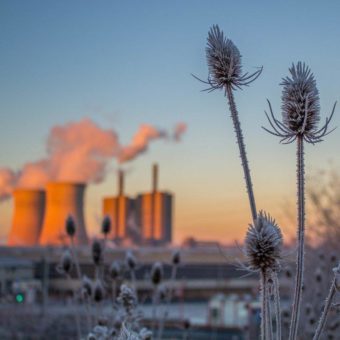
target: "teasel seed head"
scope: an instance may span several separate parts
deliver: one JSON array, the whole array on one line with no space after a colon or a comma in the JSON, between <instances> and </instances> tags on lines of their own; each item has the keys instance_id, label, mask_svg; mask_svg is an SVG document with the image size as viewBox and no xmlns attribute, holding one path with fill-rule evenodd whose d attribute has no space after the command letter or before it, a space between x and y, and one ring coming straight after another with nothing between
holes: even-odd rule
<instances>
[{"instance_id":1,"label":"teasel seed head","mask_svg":"<svg viewBox=\"0 0 340 340\"><path fill-rule=\"evenodd\" d=\"M125 284L122 284L120 288L120 292L118 297L117 300L120 305L124 307L124 308L129 315L134 310L137 305L137 298L135 290L131 288Z\"/></svg>"},{"instance_id":2,"label":"teasel seed head","mask_svg":"<svg viewBox=\"0 0 340 340\"><path fill-rule=\"evenodd\" d=\"M99 265L102 261L102 246L99 240L94 240L92 246L92 255L93 261L95 265Z\"/></svg>"},{"instance_id":3,"label":"teasel seed head","mask_svg":"<svg viewBox=\"0 0 340 340\"><path fill-rule=\"evenodd\" d=\"M61 273L62 274L69 274L72 268L73 264L73 262L70 250L69 249L65 249L67 250L64 250L60 259L60 261L57 267L57 271Z\"/></svg>"},{"instance_id":4,"label":"teasel seed head","mask_svg":"<svg viewBox=\"0 0 340 340\"><path fill-rule=\"evenodd\" d=\"M98 279L97 279L94 284L93 289L93 297L94 301L98 303L102 301L104 298L104 288L100 280Z\"/></svg>"},{"instance_id":5,"label":"teasel seed head","mask_svg":"<svg viewBox=\"0 0 340 340\"><path fill-rule=\"evenodd\" d=\"M255 221L254 225L249 225L245 240L245 254L248 261L248 269L254 271L265 271L269 270L276 271L280 270L280 263L282 246L283 242L281 230L274 220L264 212L260 211Z\"/></svg>"},{"instance_id":6,"label":"teasel seed head","mask_svg":"<svg viewBox=\"0 0 340 340\"><path fill-rule=\"evenodd\" d=\"M132 252L131 251L127 251L126 254L125 260L127 268L130 270L134 270L136 266L136 259Z\"/></svg>"},{"instance_id":7,"label":"teasel seed head","mask_svg":"<svg viewBox=\"0 0 340 340\"><path fill-rule=\"evenodd\" d=\"M172 255L172 264L177 266L178 265L180 264L181 258L180 252L178 249L174 251Z\"/></svg>"},{"instance_id":8,"label":"teasel seed head","mask_svg":"<svg viewBox=\"0 0 340 340\"><path fill-rule=\"evenodd\" d=\"M283 78L281 84L283 86L282 97L282 123L274 116L270 102L268 101L270 112L270 116L266 113L267 118L271 126L272 130L264 129L270 133L281 138L281 142L285 144L293 142L298 137L302 137L306 142L314 144L322 141L322 138L334 130L328 131L329 125L334 113L336 104L334 104L332 112L329 118L326 118L325 124L320 129L318 126L320 119L320 112L319 95L314 76L311 72L310 68L304 63L298 61L297 65L292 64L292 67L289 69L290 77Z\"/></svg>"},{"instance_id":9,"label":"teasel seed head","mask_svg":"<svg viewBox=\"0 0 340 340\"><path fill-rule=\"evenodd\" d=\"M113 261L110 267L110 275L112 279L113 280L117 280L122 274L122 268L121 264L117 261Z\"/></svg>"},{"instance_id":10,"label":"teasel seed head","mask_svg":"<svg viewBox=\"0 0 340 340\"><path fill-rule=\"evenodd\" d=\"M65 223L66 232L68 236L72 238L75 235L76 231L76 225L74 219L71 215L69 215L66 220Z\"/></svg>"},{"instance_id":11,"label":"teasel seed head","mask_svg":"<svg viewBox=\"0 0 340 340\"><path fill-rule=\"evenodd\" d=\"M105 216L102 222L102 232L104 235L108 235L110 233L111 229L111 220L109 216Z\"/></svg>"},{"instance_id":12,"label":"teasel seed head","mask_svg":"<svg viewBox=\"0 0 340 340\"><path fill-rule=\"evenodd\" d=\"M207 62L209 74L207 81L203 81L195 76L193 77L210 86L207 90L210 92L217 89L223 89L226 91L227 87L234 89L249 85L253 81L258 78L262 71L262 67L252 74L246 73L242 74L242 68L241 55L238 49L233 42L225 37L224 33L220 29L218 25L213 25L210 29L207 40L206 53Z\"/></svg>"},{"instance_id":13,"label":"teasel seed head","mask_svg":"<svg viewBox=\"0 0 340 340\"><path fill-rule=\"evenodd\" d=\"M84 297L88 297L92 296L93 286L92 282L87 276L83 276L82 281L82 293Z\"/></svg>"},{"instance_id":14,"label":"teasel seed head","mask_svg":"<svg viewBox=\"0 0 340 340\"><path fill-rule=\"evenodd\" d=\"M152 267L151 272L151 280L154 285L158 285L161 283L163 276L163 267L161 263L159 262L155 262Z\"/></svg>"}]
</instances>

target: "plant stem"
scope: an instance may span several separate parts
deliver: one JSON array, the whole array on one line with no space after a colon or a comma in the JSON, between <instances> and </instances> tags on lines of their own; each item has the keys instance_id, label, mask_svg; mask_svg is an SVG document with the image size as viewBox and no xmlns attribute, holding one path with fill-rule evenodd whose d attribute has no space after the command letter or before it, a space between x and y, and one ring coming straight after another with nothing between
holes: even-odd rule
<instances>
[{"instance_id":1,"label":"plant stem","mask_svg":"<svg viewBox=\"0 0 340 340\"><path fill-rule=\"evenodd\" d=\"M331 285L328 296L327 297L325 303L325 308L324 306L323 312L319 320L318 326L315 333L313 340L318 340L320 337L322 333L322 331L326 323L329 310L330 310L332 301L336 292L336 279L334 276L334 278Z\"/></svg>"},{"instance_id":2,"label":"plant stem","mask_svg":"<svg viewBox=\"0 0 340 340\"><path fill-rule=\"evenodd\" d=\"M242 131L234 98L231 86L226 86L226 93L228 98L229 108L231 113L231 117L233 121L235 131L240 154L241 161L244 173L244 177L248 194L249 202L251 210L253 221L255 221L257 217L257 213L254 194L252 184L249 166L248 167L248 162L243 138Z\"/></svg>"},{"instance_id":3,"label":"plant stem","mask_svg":"<svg viewBox=\"0 0 340 340\"><path fill-rule=\"evenodd\" d=\"M276 271L275 273L274 271L272 275L273 280L274 298L275 314L276 322L276 338L277 340L281 340L281 314L280 301L279 286L279 282Z\"/></svg>"},{"instance_id":4,"label":"plant stem","mask_svg":"<svg viewBox=\"0 0 340 340\"><path fill-rule=\"evenodd\" d=\"M75 248L74 241L73 237L70 237L71 241L71 249L73 256L76 268L78 278L79 280L83 279L81 277L81 272L79 263Z\"/></svg>"},{"instance_id":5,"label":"plant stem","mask_svg":"<svg viewBox=\"0 0 340 340\"><path fill-rule=\"evenodd\" d=\"M260 280L261 300L261 339L264 340L269 340L269 333L268 324L269 326L268 319L268 297L267 278L267 274L265 270L262 270L260 274Z\"/></svg>"},{"instance_id":6,"label":"plant stem","mask_svg":"<svg viewBox=\"0 0 340 340\"><path fill-rule=\"evenodd\" d=\"M301 301L302 293L303 282L304 260L304 244L305 222L305 203L304 180L304 160L303 137L299 135L297 138L297 179L298 211L298 225L297 236L298 240L297 259L297 268L295 281L294 294L294 299L292 309L292 316L290 328L289 340L295 340L297 337L297 333L300 314Z\"/></svg>"}]
</instances>

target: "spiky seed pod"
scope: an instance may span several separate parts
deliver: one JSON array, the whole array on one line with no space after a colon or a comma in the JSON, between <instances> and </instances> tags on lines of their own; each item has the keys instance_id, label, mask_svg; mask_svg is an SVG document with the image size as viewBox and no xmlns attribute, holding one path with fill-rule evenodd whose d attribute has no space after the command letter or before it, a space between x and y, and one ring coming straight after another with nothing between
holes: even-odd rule
<instances>
[{"instance_id":1,"label":"spiky seed pod","mask_svg":"<svg viewBox=\"0 0 340 340\"><path fill-rule=\"evenodd\" d=\"M151 340L152 338L152 332L146 328L144 327L140 330L139 334L139 338L142 340Z\"/></svg>"},{"instance_id":2,"label":"spiky seed pod","mask_svg":"<svg viewBox=\"0 0 340 340\"><path fill-rule=\"evenodd\" d=\"M163 276L163 267L161 263L159 262L155 262L152 267L151 272L151 280L154 285L158 285L161 283Z\"/></svg>"},{"instance_id":3,"label":"spiky seed pod","mask_svg":"<svg viewBox=\"0 0 340 340\"><path fill-rule=\"evenodd\" d=\"M175 250L172 255L172 264L175 265L179 265L181 260L180 252L179 250Z\"/></svg>"},{"instance_id":4,"label":"spiky seed pod","mask_svg":"<svg viewBox=\"0 0 340 340\"><path fill-rule=\"evenodd\" d=\"M274 220L264 212L260 211L255 221L254 225L249 225L245 240L245 252L248 262L248 269L255 271L265 271L267 270L278 271L280 267L279 262L281 258L281 252L283 243L281 230Z\"/></svg>"},{"instance_id":5,"label":"spiky seed pod","mask_svg":"<svg viewBox=\"0 0 340 340\"><path fill-rule=\"evenodd\" d=\"M102 232L104 235L108 235L110 233L111 229L111 220L109 216L105 216L102 222Z\"/></svg>"},{"instance_id":6,"label":"spiky seed pod","mask_svg":"<svg viewBox=\"0 0 340 340\"><path fill-rule=\"evenodd\" d=\"M113 280L115 280L119 278L122 274L122 268L121 264L117 261L113 261L110 267L110 275Z\"/></svg>"},{"instance_id":7,"label":"spiky seed pod","mask_svg":"<svg viewBox=\"0 0 340 340\"><path fill-rule=\"evenodd\" d=\"M97 279L94 284L93 291L93 297L94 301L98 303L102 301L104 297L104 289L102 284L100 280L98 279Z\"/></svg>"},{"instance_id":8,"label":"spiky seed pod","mask_svg":"<svg viewBox=\"0 0 340 340\"><path fill-rule=\"evenodd\" d=\"M101 264L102 260L102 246L99 240L94 240L92 246L92 256L94 264L97 265Z\"/></svg>"},{"instance_id":9,"label":"spiky seed pod","mask_svg":"<svg viewBox=\"0 0 340 340\"><path fill-rule=\"evenodd\" d=\"M65 249L61 257L60 261L57 267L57 269L60 273L65 274L69 274L72 268L73 264L72 257L70 252L69 249Z\"/></svg>"},{"instance_id":10,"label":"spiky seed pod","mask_svg":"<svg viewBox=\"0 0 340 340\"><path fill-rule=\"evenodd\" d=\"M209 90L221 89L229 86L233 89L239 88L242 86L247 85L256 79L262 71L262 68L253 74L249 75L248 73L242 74L242 70L241 55L238 49L231 40L226 38L218 25L214 25L210 30L208 34L206 51L206 55L209 72L208 80L207 82L211 87Z\"/></svg>"},{"instance_id":11,"label":"spiky seed pod","mask_svg":"<svg viewBox=\"0 0 340 340\"><path fill-rule=\"evenodd\" d=\"M117 300L120 305L123 306L127 313L129 314L134 310L137 305L137 298L135 290L124 284L122 284L120 288L120 292L118 297Z\"/></svg>"},{"instance_id":12,"label":"spiky seed pod","mask_svg":"<svg viewBox=\"0 0 340 340\"><path fill-rule=\"evenodd\" d=\"M320 107L318 90L316 86L316 82L310 68L300 61L295 67L294 63L289 70L291 77L287 77L283 79L281 85L283 86L282 97L282 112L283 122L291 131L301 135L315 132L320 119Z\"/></svg>"},{"instance_id":13,"label":"spiky seed pod","mask_svg":"<svg viewBox=\"0 0 340 340\"><path fill-rule=\"evenodd\" d=\"M125 260L127 268L130 270L134 270L136 267L136 259L132 252L131 251L127 251L126 254Z\"/></svg>"},{"instance_id":14,"label":"spiky seed pod","mask_svg":"<svg viewBox=\"0 0 340 340\"><path fill-rule=\"evenodd\" d=\"M76 230L76 225L74 219L71 215L69 215L66 220L65 223L66 232L68 236L72 238L75 234Z\"/></svg>"},{"instance_id":15,"label":"spiky seed pod","mask_svg":"<svg viewBox=\"0 0 340 340\"><path fill-rule=\"evenodd\" d=\"M93 286L92 281L86 276L84 276L82 280L82 292L85 297L89 297L92 296Z\"/></svg>"},{"instance_id":16,"label":"spiky seed pod","mask_svg":"<svg viewBox=\"0 0 340 340\"><path fill-rule=\"evenodd\" d=\"M320 120L320 108L318 91L314 77L309 67L299 61L295 67L294 63L289 70L291 76L282 79L281 85L283 86L282 97L282 123L274 116L270 102L268 101L271 118L266 112L267 118L273 130L271 131L265 128L266 131L281 138L281 142L287 143L291 143L299 136L303 138L306 142L314 144L322 141L322 138L329 133L328 130L329 124L334 114L336 103L334 105L330 117L326 121L322 128L318 128L318 124Z\"/></svg>"}]
</instances>

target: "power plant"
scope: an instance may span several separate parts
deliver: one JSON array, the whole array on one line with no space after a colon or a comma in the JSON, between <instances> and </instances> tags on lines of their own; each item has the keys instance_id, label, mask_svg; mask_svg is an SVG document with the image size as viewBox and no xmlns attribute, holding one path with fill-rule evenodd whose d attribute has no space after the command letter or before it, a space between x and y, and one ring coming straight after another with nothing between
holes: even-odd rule
<instances>
[{"instance_id":1,"label":"power plant","mask_svg":"<svg viewBox=\"0 0 340 340\"><path fill-rule=\"evenodd\" d=\"M117 196L113 197L107 197L103 199L103 212L104 216L108 216L111 221L111 231L107 238L117 241L120 241L128 237L129 237L129 231L127 227L129 222L129 218L134 218L135 204L135 200L129 197L124 195L124 174L121 169L118 173L118 191Z\"/></svg>"},{"instance_id":2,"label":"power plant","mask_svg":"<svg viewBox=\"0 0 340 340\"><path fill-rule=\"evenodd\" d=\"M16 189L13 194L14 202L14 212L12 221L12 225L8 240L8 245L13 246L33 246L38 243L44 217L45 203L45 192L40 190Z\"/></svg>"},{"instance_id":3,"label":"power plant","mask_svg":"<svg viewBox=\"0 0 340 340\"><path fill-rule=\"evenodd\" d=\"M153 164L152 184L152 192L139 194L137 197L137 214L136 212L137 219L137 223L140 227L143 241L152 244L159 244L171 242L172 238L172 195L167 192L160 192L158 189L158 164Z\"/></svg>"},{"instance_id":4,"label":"power plant","mask_svg":"<svg viewBox=\"0 0 340 340\"><path fill-rule=\"evenodd\" d=\"M46 185L45 191L37 190L18 189L13 192L14 204L14 213L11 229L8 240L8 246L32 246L39 245L44 246L48 245L59 246L67 244L69 240L65 231L65 222L68 216L72 216L76 224L76 233L74 239L75 245L86 245L88 241L84 218L84 196L86 185L82 183L60 182L51 182ZM124 171L118 171L118 186L117 195L104 198L102 210L104 216L110 217L111 223L111 231L107 238L119 244L128 240L136 244L144 244L157 245L172 242L172 229L173 197L171 193L158 191L158 165L154 164L152 175L152 191L138 194L134 198L127 196L124 192Z\"/></svg>"},{"instance_id":5,"label":"power plant","mask_svg":"<svg viewBox=\"0 0 340 340\"><path fill-rule=\"evenodd\" d=\"M83 245L87 244L87 237L84 219L83 205L84 200L85 184L80 183L58 182L47 183L46 190L46 210L42 229L39 241L39 245L62 245L68 242L65 232L65 222L68 216L72 216L76 224L77 231L75 235L75 245Z\"/></svg>"}]
</instances>

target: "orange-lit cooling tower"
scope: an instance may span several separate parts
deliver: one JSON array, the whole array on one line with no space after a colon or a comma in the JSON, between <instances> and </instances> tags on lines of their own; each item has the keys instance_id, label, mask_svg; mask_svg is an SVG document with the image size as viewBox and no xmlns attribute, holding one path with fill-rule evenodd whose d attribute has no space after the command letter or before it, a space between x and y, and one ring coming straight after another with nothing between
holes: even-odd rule
<instances>
[{"instance_id":1,"label":"orange-lit cooling tower","mask_svg":"<svg viewBox=\"0 0 340 340\"><path fill-rule=\"evenodd\" d=\"M62 182L53 182L46 185L46 208L44 220L39 242L42 245L61 245L69 242L65 232L65 220L70 215L74 218L77 228L75 238L75 243L78 245L82 245L87 244L87 237L84 220L83 205L85 188L85 184Z\"/></svg>"},{"instance_id":2,"label":"orange-lit cooling tower","mask_svg":"<svg viewBox=\"0 0 340 340\"><path fill-rule=\"evenodd\" d=\"M44 215L45 201L45 191L36 190L18 189L13 192L14 204L14 213L11 230L9 235L8 242L8 246L35 246L38 242L40 233Z\"/></svg>"}]
</instances>

